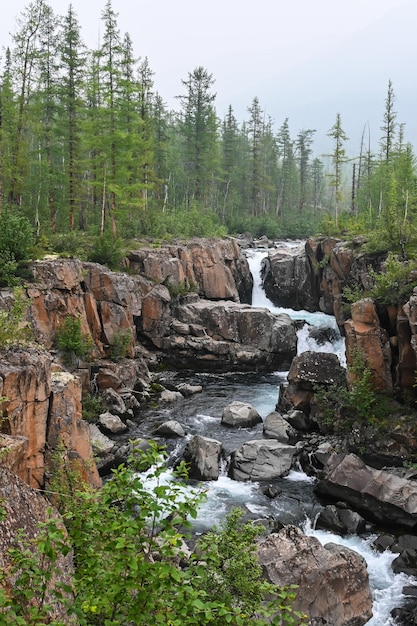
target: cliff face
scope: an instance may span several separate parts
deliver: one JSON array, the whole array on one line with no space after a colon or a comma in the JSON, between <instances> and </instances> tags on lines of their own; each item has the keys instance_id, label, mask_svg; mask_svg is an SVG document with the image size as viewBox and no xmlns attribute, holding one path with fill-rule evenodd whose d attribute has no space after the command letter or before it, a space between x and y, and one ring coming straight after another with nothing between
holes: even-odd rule
<instances>
[{"instance_id":1,"label":"cliff face","mask_svg":"<svg viewBox=\"0 0 417 626\"><path fill-rule=\"evenodd\" d=\"M273 316L266 310L244 306L250 299L252 280L245 256L234 240L197 240L189 243L136 250L128 256L129 273L113 272L97 264L81 262L75 259L50 259L34 263L35 282L27 286L28 319L38 342L50 352L35 349L9 350L0 357L0 391L3 413L0 429L2 437L2 460L30 485L42 488L45 484L45 469L52 451L62 445L72 455L82 460L86 475L93 484L99 483L92 456L87 426L81 419L81 395L93 389L99 391L111 390L121 397L127 407L137 407L150 384L149 362L157 360L176 366L211 371L288 369L296 352L296 327L287 315ZM344 285L369 284L368 265L377 267L381 260L362 256L359 244L351 246L334 239L309 239L304 248L285 258L270 250L265 279L277 303L284 296L290 304L334 314L345 334L348 360L358 346L373 370L375 387L389 393L396 389L413 396L417 358L417 293L403 306L387 308L382 316L371 301L362 301L351 307L351 317L345 320L342 296ZM81 329L91 346L89 360L77 359L68 372L55 345L56 333L68 316L80 319ZM114 359L114 349L123 335L123 354ZM1 292L0 307L6 306L12 295Z\"/></svg>"},{"instance_id":2,"label":"cliff face","mask_svg":"<svg viewBox=\"0 0 417 626\"><path fill-rule=\"evenodd\" d=\"M269 251L269 260L265 268L265 285L269 296L277 305L293 303L294 308L321 311L334 316L346 340L346 353L349 364L356 348L360 349L372 372L374 388L389 394L396 390L408 397L415 397L415 372L417 368L417 292L404 305L377 307L372 300L366 299L353 303L348 314L343 297L344 287L369 289L371 283L369 267L380 272L385 259L385 255L366 255L361 250L362 239L358 238L349 244L335 238L308 238L304 248L284 257L273 251Z\"/></svg>"},{"instance_id":3,"label":"cliff face","mask_svg":"<svg viewBox=\"0 0 417 626\"><path fill-rule=\"evenodd\" d=\"M137 407L141 392L146 391L150 381L148 366L152 354L167 355L174 363L193 364L200 367L222 362L224 368L257 366L266 360L270 366L278 360L292 358L296 343L295 330L290 320L285 320L271 332L271 341L261 343L257 325L269 328L274 320L263 311L252 324L252 313L246 311L246 322L236 323L241 301L250 301L252 280L246 259L234 240L197 240L186 244L141 249L131 253L126 261L130 273L113 272L95 263L83 263L76 259L49 259L35 262L33 268L34 282L26 288L28 308L27 318L37 342L47 350L33 349L8 350L0 356L0 392L3 416L0 425L2 461L29 485L39 488L45 487L45 472L53 454L58 448L80 462L85 476L94 486L100 484L92 453L88 424L82 420L81 397L93 388L97 391L114 390L128 407ZM68 370L56 346L56 335L68 317L79 318L83 337L90 347L88 360L77 358ZM184 299L172 294L185 288L199 291L190 300L200 301L200 296L219 302L216 319L205 319L198 308L185 314L190 297ZM13 296L5 291L0 294L0 308L7 306ZM219 336L217 322L220 318L229 335ZM276 343L279 336L287 337L284 353ZM123 337L123 353L114 358L120 337Z\"/></svg>"}]
</instances>

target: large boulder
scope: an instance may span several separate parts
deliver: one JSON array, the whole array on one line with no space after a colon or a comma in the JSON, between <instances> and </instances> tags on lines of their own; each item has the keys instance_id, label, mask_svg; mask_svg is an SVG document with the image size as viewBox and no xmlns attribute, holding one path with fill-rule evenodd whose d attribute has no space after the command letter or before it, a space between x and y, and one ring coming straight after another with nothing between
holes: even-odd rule
<instances>
[{"instance_id":1,"label":"large boulder","mask_svg":"<svg viewBox=\"0 0 417 626\"><path fill-rule=\"evenodd\" d=\"M258 308L228 301L211 302L206 300L194 300L175 307L175 315L183 325L187 325L190 333L186 334L166 336L162 346L167 358L178 365L183 361L185 365L191 363L196 367L205 368L209 367L211 362L212 368L225 370L236 369L271 369L288 366L296 352L297 340L295 324L287 314L274 315L265 308ZM202 329L202 332L194 332L194 329Z\"/></svg>"},{"instance_id":2,"label":"large boulder","mask_svg":"<svg viewBox=\"0 0 417 626\"><path fill-rule=\"evenodd\" d=\"M235 480L244 481L253 481L272 480L287 475L293 464L295 454L297 453L297 448L274 440L254 440L244 443L239 449L234 451L231 456L229 472L231 478Z\"/></svg>"},{"instance_id":3,"label":"large boulder","mask_svg":"<svg viewBox=\"0 0 417 626\"><path fill-rule=\"evenodd\" d=\"M305 245L301 243L298 247L290 248L280 248L269 251L262 268L263 284L266 294L271 301L277 306L290 307L297 310L303 310L315 311L319 308L317 294L318 290L316 286L317 278L305 252Z\"/></svg>"},{"instance_id":4,"label":"large boulder","mask_svg":"<svg viewBox=\"0 0 417 626\"><path fill-rule=\"evenodd\" d=\"M348 365L352 364L353 357L358 351L372 374L372 385L374 389L387 393L392 392L393 388L391 369L391 349L388 334L381 326L373 300L366 298L353 303L351 307L351 318L345 322L346 342L346 352ZM352 377L353 373L348 374Z\"/></svg>"},{"instance_id":5,"label":"large boulder","mask_svg":"<svg viewBox=\"0 0 417 626\"><path fill-rule=\"evenodd\" d=\"M222 451L222 445L219 441L198 435L195 435L187 444L183 453L183 459L189 466L188 474L190 478L200 480L217 480L219 476L219 467Z\"/></svg>"},{"instance_id":6,"label":"large boulder","mask_svg":"<svg viewBox=\"0 0 417 626\"><path fill-rule=\"evenodd\" d=\"M346 370L341 365L338 358L335 354L329 353L306 351L294 358L292 362L288 375L288 386L282 386L278 406L286 412L295 409L300 410L306 413L310 412L310 405L314 395L314 385L328 387L333 385L346 386Z\"/></svg>"},{"instance_id":7,"label":"large boulder","mask_svg":"<svg viewBox=\"0 0 417 626\"><path fill-rule=\"evenodd\" d=\"M246 258L242 253L236 240L229 238L227 239L195 239L187 242L170 245L164 245L157 248L144 247L131 252L128 257L130 268L159 283L166 282L175 287L184 285L197 290L201 297L214 300L227 299L235 301L250 302L252 287L252 279Z\"/></svg>"},{"instance_id":8,"label":"large boulder","mask_svg":"<svg viewBox=\"0 0 417 626\"><path fill-rule=\"evenodd\" d=\"M263 433L265 437L278 440L283 443L290 443L296 440L297 436L296 431L284 417L277 412L272 412L266 416L263 428Z\"/></svg>"},{"instance_id":9,"label":"large boulder","mask_svg":"<svg viewBox=\"0 0 417 626\"><path fill-rule=\"evenodd\" d=\"M246 402L234 401L223 410L221 423L226 426L236 427L238 428L251 427L263 421L257 410L253 406Z\"/></svg>"},{"instance_id":10,"label":"large boulder","mask_svg":"<svg viewBox=\"0 0 417 626\"><path fill-rule=\"evenodd\" d=\"M278 533L274 533L261 540L257 549L259 559L267 579L278 586L297 585L296 596L293 608L307 615L309 626L327 625L332 626L363 626L372 616L372 600L366 564L363 558L353 550L331 543L322 546L316 538L306 536L297 527L287 526Z\"/></svg>"},{"instance_id":11,"label":"large boulder","mask_svg":"<svg viewBox=\"0 0 417 626\"><path fill-rule=\"evenodd\" d=\"M318 493L323 496L346 502L360 513L367 519L387 527L413 529L417 528L417 483L413 480L403 478L385 470L375 469L367 465L359 458L353 454L334 454L329 460L325 469L324 477L318 484L316 488Z\"/></svg>"}]
</instances>

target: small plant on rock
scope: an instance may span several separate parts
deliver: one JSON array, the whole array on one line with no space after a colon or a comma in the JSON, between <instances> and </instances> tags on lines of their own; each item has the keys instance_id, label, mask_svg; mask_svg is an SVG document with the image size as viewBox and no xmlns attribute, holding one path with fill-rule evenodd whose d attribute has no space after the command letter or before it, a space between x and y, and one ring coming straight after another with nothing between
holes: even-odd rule
<instances>
[{"instance_id":1,"label":"small plant on rock","mask_svg":"<svg viewBox=\"0 0 417 626\"><path fill-rule=\"evenodd\" d=\"M64 324L59 327L56 336L56 342L59 349L62 350L64 361L67 366L74 366L78 359L86 358L90 353L92 345L91 339L83 334L81 327L81 321L80 317L70 317L65 318Z\"/></svg>"}]
</instances>

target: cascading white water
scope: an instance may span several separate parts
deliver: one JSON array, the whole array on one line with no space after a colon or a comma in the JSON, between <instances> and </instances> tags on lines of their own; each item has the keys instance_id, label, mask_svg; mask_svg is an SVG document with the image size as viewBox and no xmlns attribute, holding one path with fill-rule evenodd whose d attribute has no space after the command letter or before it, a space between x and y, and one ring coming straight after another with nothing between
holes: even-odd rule
<instances>
[{"instance_id":1,"label":"cascading white water","mask_svg":"<svg viewBox=\"0 0 417 626\"><path fill-rule=\"evenodd\" d=\"M264 249L248 250L247 257L248 264L253 278L252 306L266 308L275 314L286 313L293 319L300 320L304 320L306 323L297 333L298 340L297 349L298 354L309 350L317 352L322 352L335 353L338 357L342 365L346 366L345 353L345 344L344 339L341 335L334 317L321 312L311 312L303 310L295 310L290 308L276 307L269 299L266 295L262 285L261 271L263 259L267 256L268 252ZM315 326L325 328L330 328L334 332L335 340L331 342L327 341L319 343L309 335L309 326ZM288 243L289 248L295 246ZM281 245L285 246L285 242Z\"/></svg>"},{"instance_id":2,"label":"cascading white water","mask_svg":"<svg viewBox=\"0 0 417 626\"><path fill-rule=\"evenodd\" d=\"M404 574L394 574L391 565L396 555L388 550L382 553L377 552L371 547L372 538L364 539L357 536L342 537L329 532L314 529L311 520L307 519L303 529L306 534L316 536L322 544L333 542L351 548L360 554L366 560L373 597L373 616L365 626L395 626L396 622L390 615L392 609L399 606L405 598L402 591L404 586L417 584L417 580L411 576ZM332 352L337 354L342 365L346 366L344 341L338 331L336 322L334 318L320 312L312 313L305 311L298 311L281 307L275 307L267 297L262 287L261 271L262 261L267 255L267 250L254 250L247 254L248 263L251 270L254 282L251 305L265 307L275 314L286 313L293 319L302 319L307 322L297 333L298 340L297 353L300 354L306 350ZM338 339L334 343L317 344L314 339L309 336L309 325L323 326L337 330ZM301 472L296 475L297 480L311 480Z\"/></svg>"},{"instance_id":3,"label":"cascading white water","mask_svg":"<svg viewBox=\"0 0 417 626\"><path fill-rule=\"evenodd\" d=\"M233 507L240 506L255 518L278 519L285 524L300 524L307 519L304 530L308 534L314 534L323 544L331 541L350 547L362 555L367 563L374 600L374 616L365 626L394 626L395 622L390 618L390 611L401 604L403 586L415 584L414 579L403 574L396 575L392 572L391 563L395 555L387 551L382 554L375 552L370 545L371 540L355 536L346 538L313 529L311 521L322 507L317 501L314 492L315 479L302 472L292 470L288 476L273 482L282 490L280 497L272 500L265 496L259 484L234 481L223 472L218 480L205 483L206 500L199 508L197 518L194 522L196 532L203 532L221 523ZM203 386L203 392L181 402L160 410L159 420L178 419L188 433L187 439L196 433L222 441L226 455L240 446L245 440L262 438L262 424L250 429L225 429L221 425L221 415L223 407L233 400L249 401L255 407L263 418L276 407L278 385L286 379L286 372L277 372L263 376L247 374L231 374L218 377L208 374L200 374L194 382ZM263 291L260 273L262 259L266 256L267 251L256 250L248 253L248 261L254 278L253 305L268 308L273 314L286 313L293 319L304 319L307 323L298 333L298 353L308 350L336 352L344 365L344 341L340 337L333 344L317 345L308 334L309 325L337 329L334 318L325 314L274 307ZM151 423L144 419L137 434L141 436L149 436L152 431ZM173 457L180 458L184 440L172 452ZM161 480L171 481L173 477L171 469L167 469ZM193 486L183 486L186 491L191 490Z\"/></svg>"}]
</instances>

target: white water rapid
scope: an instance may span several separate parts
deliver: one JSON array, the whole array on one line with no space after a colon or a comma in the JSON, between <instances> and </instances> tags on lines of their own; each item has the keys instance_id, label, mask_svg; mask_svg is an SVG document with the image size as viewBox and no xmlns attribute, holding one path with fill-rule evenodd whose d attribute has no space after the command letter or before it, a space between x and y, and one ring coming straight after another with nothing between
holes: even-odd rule
<instances>
[{"instance_id":1,"label":"white water rapid","mask_svg":"<svg viewBox=\"0 0 417 626\"><path fill-rule=\"evenodd\" d=\"M402 591L404 586L417 584L417 579L402 573L394 574L391 567L392 562L397 555L387 550L382 553L375 551L371 545L375 537L364 539L358 536L342 537L326 531L314 529L311 520L307 519L303 527L305 533L316 537L323 544L331 542L351 548L360 554L366 561L368 570L373 599L373 616L365 626L394 626L398 623L389 615L392 609L399 606L406 599ZM286 313L293 319L302 319L307 322L297 334L298 338L297 354L307 350L333 352L337 354L342 365L346 367L344 340L339 333L335 319L321 312L313 313L278 307L275 307L267 297L262 287L261 271L262 261L267 255L267 250L254 250L247 254L248 263L251 270L254 282L252 298L252 305L265 307L275 314ZM308 331L310 325L335 329L338 337L334 343L327 343L319 345L310 337ZM309 477L302 472L292 473L286 479L304 481L312 481ZM290 242L288 247L295 247Z\"/></svg>"},{"instance_id":2,"label":"white water rapid","mask_svg":"<svg viewBox=\"0 0 417 626\"><path fill-rule=\"evenodd\" d=\"M327 352L336 353L342 365L346 366L345 357L345 344L344 339L340 334L336 321L334 317L321 312L311 312L303 310L297 311L289 308L277 307L268 299L262 287L261 271L263 259L268 255L267 250L250 250L247 254L248 264L253 277L252 306L259 307L265 307L275 314L286 313L293 319L301 320L305 320L306 324L297 332L298 340L298 345L297 350L298 354L309 350L317 352ZM331 328L334 332L337 339L333 342L317 343L313 338L309 336L309 326L313 326L325 328ZM288 246L293 248L295 244L287 243L281 243L282 247Z\"/></svg>"},{"instance_id":3,"label":"white water rapid","mask_svg":"<svg viewBox=\"0 0 417 626\"><path fill-rule=\"evenodd\" d=\"M306 475L303 471L292 470L289 475L274 482L281 492L279 497L271 500L263 493L261 484L235 481L228 477L226 466L217 480L204 483L207 500L199 507L197 519L192 522L196 532L203 532L221 524L233 507L241 506L252 519L277 520L284 524L303 525L304 532L315 535L322 543L332 542L348 546L362 555L367 563L374 600L373 616L366 626L395 626L390 616L391 609L398 606L404 601L402 586L415 584L414 579L403 574L395 575L390 568L395 555L387 551L381 554L371 548L372 538L365 539L355 536L346 538L313 529L313 522L322 507L314 493L315 479ZM187 432L187 437L170 443L171 463L181 458L183 448L187 440L197 434L221 441L226 456L250 439L262 438L262 423L252 428L226 429L221 425L221 417L224 406L235 400L247 401L257 409L263 419L276 408L279 384L286 380L287 372L259 373L233 373L219 375L206 373L177 372L175 381L202 385L203 391L172 405L162 406L140 421L136 437L151 438L155 425L170 419L177 419ZM248 252L248 261L254 278L253 305L267 307L273 314L288 313L292 319L303 319L307 322L298 333L298 353L308 350L335 352L344 366L344 340L340 336L334 318L325 314L274 307L266 297L261 285L260 271L262 259L268 254L266 250L256 250ZM336 330L335 342L318 346L308 335L309 324ZM165 481L173 480L172 470L168 468L160 480ZM183 487L189 494L193 488L192 484Z\"/></svg>"}]
</instances>

